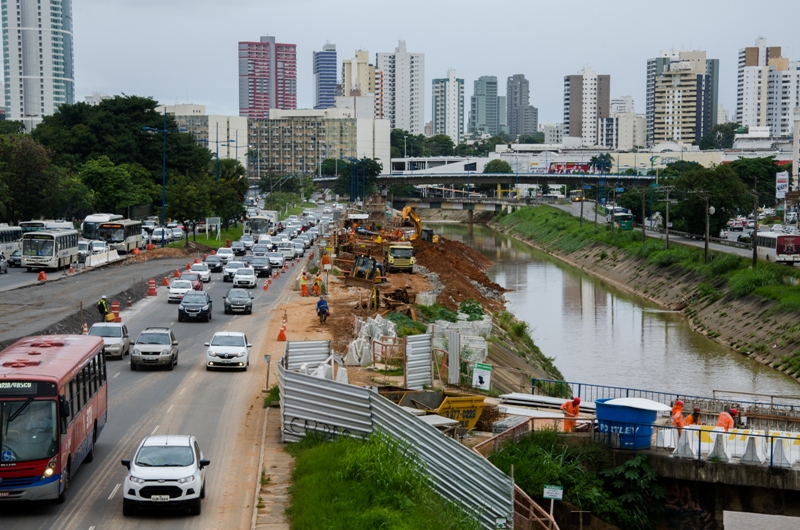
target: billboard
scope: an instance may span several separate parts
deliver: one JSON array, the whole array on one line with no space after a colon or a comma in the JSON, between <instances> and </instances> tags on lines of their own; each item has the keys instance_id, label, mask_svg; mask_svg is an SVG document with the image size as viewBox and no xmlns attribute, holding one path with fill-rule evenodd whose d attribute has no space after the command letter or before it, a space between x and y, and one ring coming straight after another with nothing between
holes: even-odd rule
<instances>
[{"instance_id":1,"label":"billboard","mask_svg":"<svg viewBox=\"0 0 800 530\"><path fill-rule=\"evenodd\" d=\"M554 162L550 164L548 173L553 174L574 174L589 173L589 163L565 162Z\"/></svg>"},{"instance_id":2,"label":"billboard","mask_svg":"<svg viewBox=\"0 0 800 530\"><path fill-rule=\"evenodd\" d=\"M787 171L776 173L776 199L784 199L787 191L789 190L789 175Z\"/></svg>"}]
</instances>

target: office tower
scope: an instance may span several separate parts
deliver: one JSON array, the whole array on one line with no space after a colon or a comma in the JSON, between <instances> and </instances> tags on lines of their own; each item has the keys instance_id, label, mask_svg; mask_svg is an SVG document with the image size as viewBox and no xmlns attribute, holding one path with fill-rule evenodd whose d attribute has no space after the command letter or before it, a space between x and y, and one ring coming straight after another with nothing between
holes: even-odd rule
<instances>
[{"instance_id":1,"label":"office tower","mask_svg":"<svg viewBox=\"0 0 800 530\"><path fill-rule=\"evenodd\" d=\"M264 36L258 41L249 41L239 42L238 48L239 60L239 115L251 118L267 118L271 109L295 109L297 105L297 65L295 44L276 43L273 36Z\"/></svg>"},{"instance_id":2,"label":"office tower","mask_svg":"<svg viewBox=\"0 0 800 530\"><path fill-rule=\"evenodd\" d=\"M647 64L646 105L646 119L647 123L646 140L648 145L653 145L653 133L655 113L655 91L656 79L673 60L678 60L679 51L671 50L662 50L659 57L648 59Z\"/></svg>"},{"instance_id":3,"label":"office tower","mask_svg":"<svg viewBox=\"0 0 800 530\"><path fill-rule=\"evenodd\" d=\"M334 107L334 97L336 96L337 84L337 54L335 44L326 43L323 47L322 51L313 52L314 99L314 109L325 109Z\"/></svg>"},{"instance_id":4,"label":"office tower","mask_svg":"<svg viewBox=\"0 0 800 530\"><path fill-rule=\"evenodd\" d=\"M781 47L768 47L765 38L758 38L754 47L742 48L739 52L736 121L741 125L747 127L770 127L770 136L792 136L793 110L798 104L798 93L800 82L800 62L789 62L789 59L781 56Z\"/></svg>"},{"instance_id":5,"label":"office tower","mask_svg":"<svg viewBox=\"0 0 800 530\"><path fill-rule=\"evenodd\" d=\"M447 78L433 79L433 135L443 134L449 136L456 145L460 144L464 126L464 80L456 77L456 70L449 69Z\"/></svg>"},{"instance_id":6,"label":"office tower","mask_svg":"<svg viewBox=\"0 0 800 530\"><path fill-rule=\"evenodd\" d=\"M424 133L424 53L407 53L405 41L400 40L394 53L376 53L376 117L380 117L390 120L392 129L403 129L415 135Z\"/></svg>"},{"instance_id":7,"label":"office tower","mask_svg":"<svg viewBox=\"0 0 800 530\"><path fill-rule=\"evenodd\" d=\"M498 96L498 84L496 76L482 76L474 82L474 89L471 97L468 129L471 134L486 134L494 136L502 132L501 121L505 126L506 104L506 98Z\"/></svg>"},{"instance_id":8,"label":"office tower","mask_svg":"<svg viewBox=\"0 0 800 530\"><path fill-rule=\"evenodd\" d=\"M531 135L538 131L538 109L530 104L529 97L529 83L523 74L516 74L507 78L506 102L508 134L513 138L517 138L520 135Z\"/></svg>"},{"instance_id":9,"label":"office tower","mask_svg":"<svg viewBox=\"0 0 800 530\"><path fill-rule=\"evenodd\" d=\"M712 106L715 99L713 94L714 86L705 51L695 51L689 52L681 51L677 60L672 60L656 78L655 89L655 105L653 117L653 144L668 141L680 142L686 144L696 143L710 131L716 111Z\"/></svg>"},{"instance_id":10,"label":"office tower","mask_svg":"<svg viewBox=\"0 0 800 530\"><path fill-rule=\"evenodd\" d=\"M17 0L16 2L2 1L4 58L6 119L22 121L29 133L47 115L53 114L62 104L74 104L73 34L71 0Z\"/></svg>"},{"instance_id":11,"label":"office tower","mask_svg":"<svg viewBox=\"0 0 800 530\"><path fill-rule=\"evenodd\" d=\"M582 138L582 145L589 146L597 145L598 139L598 119L609 117L610 97L610 75L599 75L589 67L580 71L575 75L564 76L564 136Z\"/></svg>"}]
</instances>

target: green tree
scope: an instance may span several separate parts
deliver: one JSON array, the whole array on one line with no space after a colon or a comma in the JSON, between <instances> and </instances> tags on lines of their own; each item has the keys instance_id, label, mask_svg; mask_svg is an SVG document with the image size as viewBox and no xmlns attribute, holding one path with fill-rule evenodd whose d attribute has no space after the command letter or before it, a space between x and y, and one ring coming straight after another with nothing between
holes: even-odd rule
<instances>
[{"instance_id":1,"label":"green tree","mask_svg":"<svg viewBox=\"0 0 800 530\"><path fill-rule=\"evenodd\" d=\"M483 173L513 173L512 169L509 163L503 160L498 158L492 160L485 165Z\"/></svg>"},{"instance_id":2,"label":"green tree","mask_svg":"<svg viewBox=\"0 0 800 530\"><path fill-rule=\"evenodd\" d=\"M51 204L45 205L46 209L43 214L49 218L81 219L94 211L93 205L94 199L92 190L83 183L79 175L65 168L51 165L50 170L54 173L57 186L60 192Z\"/></svg>"},{"instance_id":3,"label":"green tree","mask_svg":"<svg viewBox=\"0 0 800 530\"><path fill-rule=\"evenodd\" d=\"M452 139L448 136L443 134L440 134L429 137L424 141L430 156L453 156L455 146Z\"/></svg>"},{"instance_id":4,"label":"green tree","mask_svg":"<svg viewBox=\"0 0 800 530\"><path fill-rule=\"evenodd\" d=\"M324 176L334 176L349 175L349 162L342 159L325 159L321 165L321 174Z\"/></svg>"},{"instance_id":5,"label":"green tree","mask_svg":"<svg viewBox=\"0 0 800 530\"><path fill-rule=\"evenodd\" d=\"M25 126L23 122L15 120L4 120L0 122L0 135L13 134L25 134Z\"/></svg>"},{"instance_id":6,"label":"green tree","mask_svg":"<svg viewBox=\"0 0 800 530\"><path fill-rule=\"evenodd\" d=\"M589 162L589 167L602 174L606 174L610 172L611 168L613 167L614 159L610 153L604 153L602 154L593 156Z\"/></svg>"},{"instance_id":7,"label":"green tree","mask_svg":"<svg viewBox=\"0 0 800 530\"><path fill-rule=\"evenodd\" d=\"M231 220L237 220L246 212L243 204L248 188L245 169L237 159L224 159L219 161L219 182L214 176L214 183L210 186L209 193L211 210L220 217L224 228L228 228ZM216 172L216 163L211 161L210 166L214 166L214 175Z\"/></svg>"},{"instance_id":8,"label":"green tree","mask_svg":"<svg viewBox=\"0 0 800 530\"><path fill-rule=\"evenodd\" d=\"M741 158L728 164L750 190L757 190L759 201L759 205L772 206L776 204L775 192L776 188L776 173L783 169L775 164L775 160L773 156L768 157L754 158ZM751 205L746 211L750 211L752 207Z\"/></svg>"},{"instance_id":9,"label":"green tree","mask_svg":"<svg viewBox=\"0 0 800 530\"><path fill-rule=\"evenodd\" d=\"M517 140L519 144L544 144L544 140L545 140L543 132L537 132L531 135L520 135Z\"/></svg>"},{"instance_id":10,"label":"green tree","mask_svg":"<svg viewBox=\"0 0 800 530\"><path fill-rule=\"evenodd\" d=\"M145 190L135 187L130 174L123 166L116 166L106 156L102 156L97 159L86 162L81 169L79 175L83 184L93 191L95 211L113 212L149 202L150 198Z\"/></svg>"},{"instance_id":11,"label":"green tree","mask_svg":"<svg viewBox=\"0 0 800 530\"><path fill-rule=\"evenodd\" d=\"M737 131L740 127L737 123L716 124L708 133L697 142L701 150L710 150L729 149L733 147L734 138Z\"/></svg>"},{"instance_id":12,"label":"green tree","mask_svg":"<svg viewBox=\"0 0 800 530\"><path fill-rule=\"evenodd\" d=\"M55 173L49 170L51 157L49 150L39 143L29 135L0 135L0 181L5 186L7 200L5 202L4 220L10 224L17 224L19 221L40 218L42 210L42 205L51 204L59 195L58 183Z\"/></svg>"},{"instance_id":13,"label":"green tree","mask_svg":"<svg viewBox=\"0 0 800 530\"><path fill-rule=\"evenodd\" d=\"M204 173L200 173L192 177L173 172L169 177L166 189L166 215L173 220L177 221L186 226L206 217L212 214L211 201L211 190L215 183L212 177ZM188 245L188 229L185 238L185 244Z\"/></svg>"}]
</instances>

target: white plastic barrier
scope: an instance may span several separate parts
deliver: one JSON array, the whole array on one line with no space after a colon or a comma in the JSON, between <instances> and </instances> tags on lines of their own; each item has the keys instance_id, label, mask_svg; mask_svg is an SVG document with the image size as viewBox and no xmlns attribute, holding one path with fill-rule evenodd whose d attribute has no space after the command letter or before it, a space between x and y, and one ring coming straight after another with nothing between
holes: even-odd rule
<instances>
[{"instance_id":1,"label":"white plastic barrier","mask_svg":"<svg viewBox=\"0 0 800 530\"><path fill-rule=\"evenodd\" d=\"M85 264L86 267L93 267L110 263L118 261L122 259L118 254L117 250L111 250L113 251L100 253L92 255L86 257Z\"/></svg>"},{"instance_id":2,"label":"white plastic barrier","mask_svg":"<svg viewBox=\"0 0 800 530\"><path fill-rule=\"evenodd\" d=\"M743 463L750 464L769 463L771 457L773 466L790 467L800 461L800 433L781 431L762 431L746 429L732 429L726 433L722 427L702 426L686 426L676 444L675 439L677 431L669 429L659 430L656 435L656 447L674 448L673 455L682 458L697 458L698 451L708 459L717 459L722 462L738 458Z\"/></svg>"}]
</instances>

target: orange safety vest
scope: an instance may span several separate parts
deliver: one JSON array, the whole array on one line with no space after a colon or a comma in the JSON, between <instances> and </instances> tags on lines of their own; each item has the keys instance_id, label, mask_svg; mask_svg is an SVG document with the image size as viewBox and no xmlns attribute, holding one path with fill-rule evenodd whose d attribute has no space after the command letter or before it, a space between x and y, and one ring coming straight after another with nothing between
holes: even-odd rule
<instances>
[{"instance_id":1,"label":"orange safety vest","mask_svg":"<svg viewBox=\"0 0 800 530\"><path fill-rule=\"evenodd\" d=\"M732 416L727 412L724 411L719 414L718 420L716 426L724 428L725 432L727 432L734 427L734 422Z\"/></svg>"}]
</instances>

